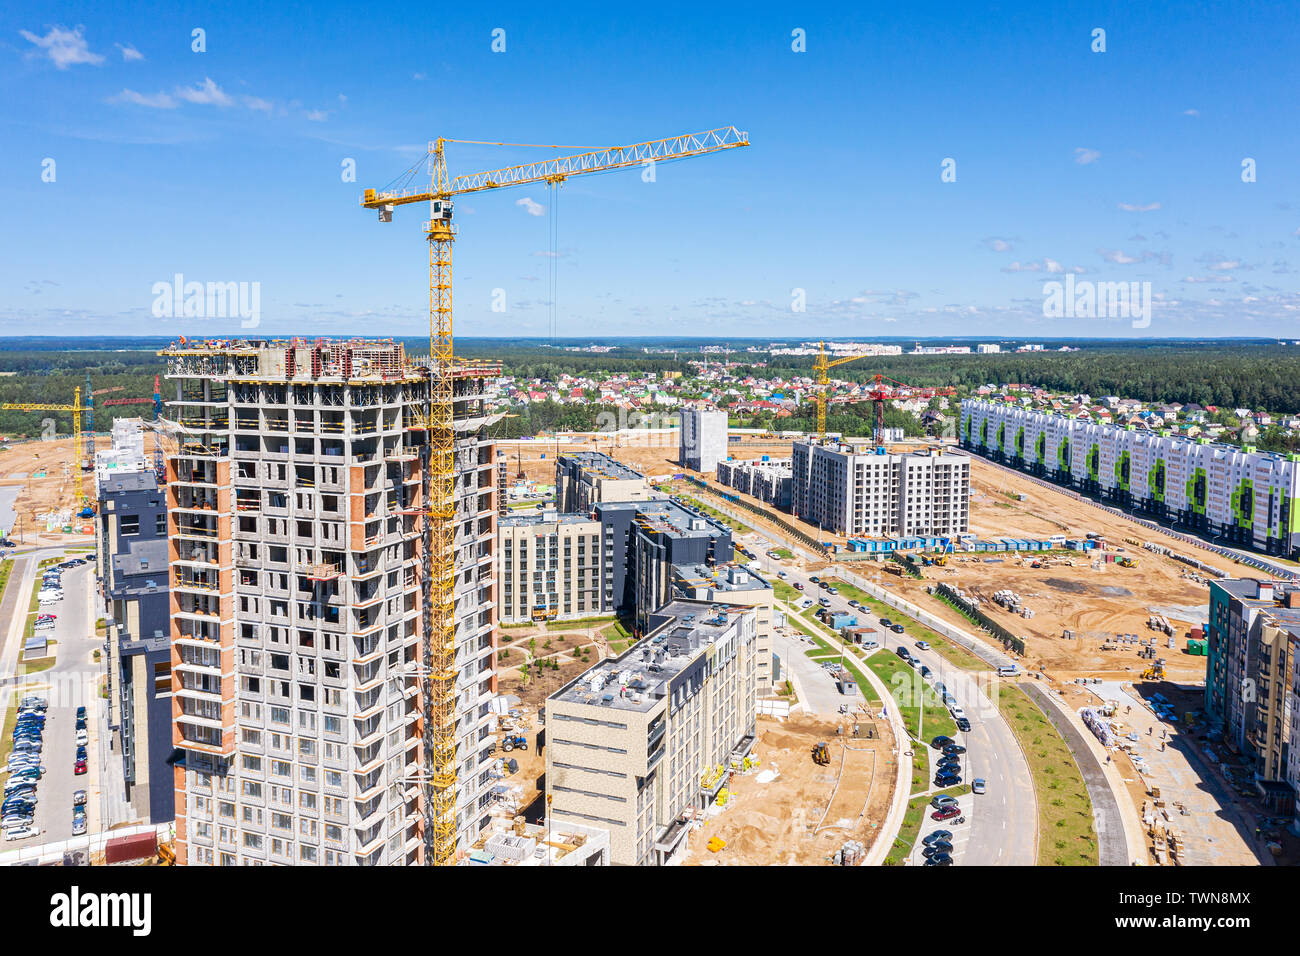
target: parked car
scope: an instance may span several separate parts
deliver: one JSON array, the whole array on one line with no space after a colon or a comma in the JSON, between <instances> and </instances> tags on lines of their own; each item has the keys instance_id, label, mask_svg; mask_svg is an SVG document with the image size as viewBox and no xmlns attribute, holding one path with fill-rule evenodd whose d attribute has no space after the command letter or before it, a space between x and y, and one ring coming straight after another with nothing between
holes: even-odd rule
<instances>
[{"instance_id":1,"label":"parked car","mask_svg":"<svg viewBox=\"0 0 1300 956\"><path fill-rule=\"evenodd\" d=\"M817 576L811 576L809 579L811 583L820 584L820 578Z\"/></svg>"},{"instance_id":2,"label":"parked car","mask_svg":"<svg viewBox=\"0 0 1300 956\"><path fill-rule=\"evenodd\" d=\"M915 642L915 646L922 650L929 650L930 646L928 642L923 640L919 640Z\"/></svg>"},{"instance_id":3,"label":"parked car","mask_svg":"<svg viewBox=\"0 0 1300 956\"><path fill-rule=\"evenodd\" d=\"M74 765L74 775L83 775L87 773L87 765L85 760L81 759L76 761Z\"/></svg>"},{"instance_id":4,"label":"parked car","mask_svg":"<svg viewBox=\"0 0 1300 956\"><path fill-rule=\"evenodd\" d=\"M955 723L960 731L966 733L970 732L971 728L970 722L966 717L956 718Z\"/></svg>"},{"instance_id":5,"label":"parked car","mask_svg":"<svg viewBox=\"0 0 1300 956\"><path fill-rule=\"evenodd\" d=\"M793 587L798 591L804 591L804 585L800 582L794 582Z\"/></svg>"},{"instance_id":6,"label":"parked car","mask_svg":"<svg viewBox=\"0 0 1300 956\"><path fill-rule=\"evenodd\" d=\"M6 841L25 839L39 835L42 831L37 827L30 825L26 825L8 829L4 832Z\"/></svg>"},{"instance_id":7,"label":"parked car","mask_svg":"<svg viewBox=\"0 0 1300 956\"><path fill-rule=\"evenodd\" d=\"M931 747L935 749L943 749L956 743L952 738L943 735L939 735L932 739L931 743Z\"/></svg>"},{"instance_id":8,"label":"parked car","mask_svg":"<svg viewBox=\"0 0 1300 956\"><path fill-rule=\"evenodd\" d=\"M936 774L934 781L935 785L939 787L946 788L958 785L962 782L962 777L958 774L952 772L947 774Z\"/></svg>"},{"instance_id":9,"label":"parked car","mask_svg":"<svg viewBox=\"0 0 1300 956\"><path fill-rule=\"evenodd\" d=\"M929 845L938 842L950 842L953 835L952 831L944 829L937 829L926 835L922 840L923 844Z\"/></svg>"},{"instance_id":10,"label":"parked car","mask_svg":"<svg viewBox=\"0 0 1300 956\"><path fill-rule=\"evenodd\" d=\"M73 795L73 803L74 807L79 807L84 806L87 802L87 792L83 789L77 789Z\"/></svg>"},{"instance_id":11,"label":"parked car","mask_svg":"<svg viewBox=\"0 0 1300 956\"><path fill-rule=\"evenodd\" d=\"M931 806L936 809L942 809L949 806L956 806L958 802L956 797L949 795L935 795L931 801Z\"/></svg>"},{"instance_id":12,"label":"parked car","mask_svg":"<svg viewBox=\"0 0 1300 956\"><path fill-rule=\"evenodd\" d=\"M937 853L929 857L924 864L927 866L950 866L954 864L950 853L945 852L943 853Z\"/></svg>"},{"instance_id":13,"label":"parked car","mask_svg":"<svg viewBox=\"0 0 1300 956\"><path fill-rule=\"evenodd\" d=\"M972 792L975 794L986 794L986 780L983 778L975 778L972 783Z\"/></svg>"},{"instance_id":14,"label":"parked car","mask_svg":"<svg viewBox=\"0 0 1300 956\"><path fill-rule=\"evenodd\" d=\"M922 665L920 669L920 673L923 679L928 679L932 676L932 672L928 666Z\"/></svg>"},{"instance_id":15,"label":"parked car","mask_svg":"<svg viewBox=\"0 0 1300 956\"><path fill-rule=\"evenodd\" d=\"M79 760L87 760L87 750L85 746L78 746L75 752L74 759Z\"/></svg>"},{"instance_id":16,"label":"parked car","mask_svg":"<svg viewBox=\"0 0 1300 956\"><path fill-rule=\"evenodd\" d=\"M74 836L84 835L87 831L87 821L84 815L74 816L71 833Z\"/></svg>"},{"instance_id":17,"label":"parked car","mask_svg":"<svg viewBox=\"0 0 1300 956\"><path fill-rule=\"evenodd\" d=\"M77 719L85 719L87 715L87 711L85 706L79 706L76 711L76 715L75 715Z\"/></svg>"},{"instance_id":18,"label":"parked car","mask_svg":"<svg viewBox=\"0 0 1300 956\"><path fill-rule=\"evenodd\" d=\"M88 743L88 733L84 728L77 731L75 737L76 743L79 745L84 745Z\"/></svg>"},{"instance_id":19,"label":"parked car","mask_svg":"<svg viewBox=\"0 0 1300 956\"><path fill-rule=\"evenodd\" d=\"M53 629L57 626L53 620L46 620L42 621L38 620L33 626L33 630L40 630Z\"/></svg>"},{"instance_id":20,"label":"parked car","mask_svg":"<svg viewBox=\"0 0 1300 956\"><path fill-rule=\"evenodd\" d=\"M890 619L882 617L880 621L881 626L885 628L890 628L893 622Z\"/></svg>"},{"instance_id":21,"label":"parked car","mask_svg":"<svg viewBox=\"0 0 1300 956\"><path fill-rule=\"evenodd\" d=\"M860 608L861 606L860 602L855 599L851 599L847 602L849 606L855 608Z\"/></svg>"},{"instance_id":22,"label":"parked car","mask_svg":"<svg viewBox=\"0 0 1300 956\"><path fill-rule=\"evenodd\" d=\"M905 629L902 625L896 623L892 625L891 630L896 633L904 633Z\"/></svg>"},{"instance_id":23,"label":"parked car","mask_svg":"<svg viewBox=\"0 0 1300 956\"><path fill-rule=\"evenodd\" d=\"M967 752L967 748L959 744L953 743L943 746L943 751L945 755L953 756L965 754Z\"/></svg>"},{"instance_id":24,"label":"parked car","mask_svg":"<svg viewBox=\"0 0 1300 956\"><path fill-rule=\"evenodd\" d=\"M827 588L827 593L831 595L838 595L838 589L832 586Z\"/></svg>"},{"instance_id":25,"label":"parked car","mask_svg":"<svg viewBox=\"0 0 1300 956\"><path fill-rule=\"evenodd\" d=\"M924 857L929 858L939 853L948 854L950 855L952 850L952 843L944 841L939 841L928 845L923 848L922 853Z\"/></svg>"},{"instance_id":26,"label":"parked car","mask_svg":"<svg viewBox=\"0 0 1300 956\"><path fill-rule=\"evenodd\" d=\"M937 821L958 820L958 823L963 819L960 808L955 805L950 805L936 810L931 813L931 819Z\"/></svg>"}]
</instances>

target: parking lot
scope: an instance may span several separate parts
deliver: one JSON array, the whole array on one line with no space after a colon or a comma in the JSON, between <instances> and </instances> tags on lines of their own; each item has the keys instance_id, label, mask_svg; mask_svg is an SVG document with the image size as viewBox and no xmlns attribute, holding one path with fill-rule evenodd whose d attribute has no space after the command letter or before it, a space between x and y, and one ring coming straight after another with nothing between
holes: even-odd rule
<instances>
[{"instance_id":1,"label":"parking lot","mask_svg":"<svg viewBox=\"0 0 1300 956\"><path fill-rule=\"evenodd\" d=\"M9 849L31 843L61 840L73 836L73 795L78 789L87 791L87 829L97 826L98 815L91 783L96 776L97 719L101 708L95 694L99 666L92 659L96 646L90 596L93 568L89 564L65 570L61 576L62 600L41 605L39 613L55 615L54 627L36 631L52 642L48 655L56 658L53 666L28 676L16 689L17 697L41 697L46 703L44 726L40 738L40 765L45 768L36 792L37 801L32 822L39 831L26 840L5 842ZM74 767L77 755L77 707L86 707L84 747L87 773L77 774ZM27 596L41 572L33 570L23 583L23 600L17 603L16 614L26 616Z\"/></svg>"}]
</instances>

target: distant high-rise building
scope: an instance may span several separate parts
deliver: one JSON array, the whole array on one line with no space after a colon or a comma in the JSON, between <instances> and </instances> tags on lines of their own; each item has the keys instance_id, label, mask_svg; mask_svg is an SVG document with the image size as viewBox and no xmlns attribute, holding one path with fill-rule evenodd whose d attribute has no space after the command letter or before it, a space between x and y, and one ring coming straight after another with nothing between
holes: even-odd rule
<instances>
[{"instance_id":1,"label":"distant high-rise building","mask_svg":"<svg viewBox=\"0 0 1300 956\"><path fill-rule=\"evenodd\" d=\"M728 420L726 411L712 409L682 409L679 442L679 462L685 467L696 471L712 474L716 470L718 463L726 458L728 453Z\"/></svg>"}]
</instances>

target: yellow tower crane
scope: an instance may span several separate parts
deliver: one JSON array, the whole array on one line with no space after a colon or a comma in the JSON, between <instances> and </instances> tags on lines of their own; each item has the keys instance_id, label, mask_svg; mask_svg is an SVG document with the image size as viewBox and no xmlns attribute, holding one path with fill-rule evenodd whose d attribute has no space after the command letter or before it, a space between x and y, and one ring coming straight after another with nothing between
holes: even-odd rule
<instances>
[{"instance_id":1,"label":"yellow tower crane","mask_svg":"<svg viewBox=\"0 0 1300 956\"><path fill-rule=\"evenodd\" d=\"M699 133L594 150L573 155L449 178L445 152L448 142L481 145L524 145L438 138L428 145L430 183L414 183L419 164L406 172L394 188L364 190L361 206L378 210L380 222L391 222L394 207L428 201L430 217L423 225L429 248L430 379L428 412L418 424L427 430L429 487L425 516L425 549L428 554L423 642L426 667L424 781L427 788L425 839L427 861L437 866L455 863L457 779L455 728L456 662L454 607L454 470L452 269L451 248L456 236L452 197L492 189L539 183L555 186L576 175L633 167L652 168L655 163L686 158L748 145L748 135L732 126Z\"/></svg>"},{"instance_id":2,"label":"yellow tower crane","mask_svg":"<svg viewBox=\"0 0 1300 956\"><path fill-rule=\"evenodd\" d=\"M81 388L77 386L74 390L74 402L70 404L26 403L3 403L0 407L6 410L71 412L73 417L74 460L72 470L76 508L82 511L86 506L86 498L83 488L82 468L83 436L81 425L81 414L89 410L89 406L83 406L81 402Z\"/></svg>"},{"instance_id":3,"label":"yellow tower crane","mask_svg":"<svg viewBox=\"0 0 1300 956\"><path fill-rule=\"evenodd\" d=\"M817 388L816 398L817 404L817 432L819 441L824 442L826 433L826 408L828 400L828 391L830 383L828 372L830 368L860 359L864 355L855 355L828 360L824 342L819 342L819 350L814 362L814 366Z\"/></svg>"}]
</instances>

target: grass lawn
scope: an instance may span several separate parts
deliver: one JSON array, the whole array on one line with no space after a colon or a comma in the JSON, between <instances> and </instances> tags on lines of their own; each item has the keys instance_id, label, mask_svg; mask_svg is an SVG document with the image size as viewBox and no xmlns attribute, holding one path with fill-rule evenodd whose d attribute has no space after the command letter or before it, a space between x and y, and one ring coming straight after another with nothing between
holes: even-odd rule
<instances>
[{"instance_id":1,"label":"grass lawn","mask_svg":"<svg viewBox=\"0 0 1300 956\"><path fill-rule=\"evenodd\" d=\"M1092 806L1084 781L1067 744L1039 707L1013 684L1004 681L997 696L998 706L1026 753L1034 780L1039 814L1038 832L1039 836L1038 865L1099 865L1099 849L1093 822Z\"/></svg>"},{"instance_id":2,"label":"grass lawn","mask_svg":"<svg viewBox=\"0 0 1300 956\"><path fill-rule=\"evenodd\" d=\"M789 584L779 578L772 581L776 598L779 600L787 602L798 602L801 598L801 592Z\"/></svg>"},{"instance_id":3,"label":"grass lawn","mask_svg":"<svg viewBox=\"0 0 1300 956\"><path fill-rule=\"evenodd\" d=\"M793 552L789 549L782 547L777 547L770 550L781 560L789 560L794 558Z\"/></svg>"},{"instance_id":4,"label":"grass lawn","mask_svg":"<svg viewBox=\"0 0 1300 956\"><path fill-rule=\"evenodd\" d=\"M921 709L917 696L922 688L930 689L919 677L919 673L901 660L891 651L881 650L866 659L866 664L889 687L911 737L919 741L918 746L928 746L928 741L939 735L953 736L956 732L956 726L947 709L937 702L927 703L924 709L924 721L921 720ZM923 732L924 740L919 739Z\"/></svg>"},{"instance_id":5,"label":"grass lawn","mask_svg":"<svg viewBox=\"0 0 1300 956\"><path fill-rule=\"evenodd\" d=\"M15 694L12 701L5 714L3 725L3 736L0 740L0 765L7 765L8 759L12 749L13 741L13 732L16 722L18 699L19 695ZM8 772L0 772L0 777L8 779Z\"/></svg>"},{"instance_id":6,"label":"grass lawn","mask_svg":"<svg viewBox=\"0 0 1300 956\"><path fill-rule=\"evenodd\" d=\"M23 673L28 675L41 672L50 668L56 663L56 658L52 656L24 661L22 665L24 669Z\"/></svg>"},{"instance_id":7,"label":"grass lawn","mask_svg":"<svg viewBox=\"0 0 1300 956\"><path fill-rule=\"evenodd\" d=\"M843 596L855 599L877 617L886 617L903 625L906 633L914 640L926 640L935 651L957 667L967 670L983 670L989 667L987 663L971 654L968 650L920 624L902 612L875 599L851 584L836 580L834 584Z\"/></svg>"},{"instance_id":8,"label":"grass lawn","mask_svg":"<svg viewBox=\"0 0 1300 956\"><path fill-rule=\"evenodd\" d=\"M0 563L0 596L2 596L4 589L7 585L12 568L14 563L13 559L6 559Z\"/></svg>"}]
</instances>

